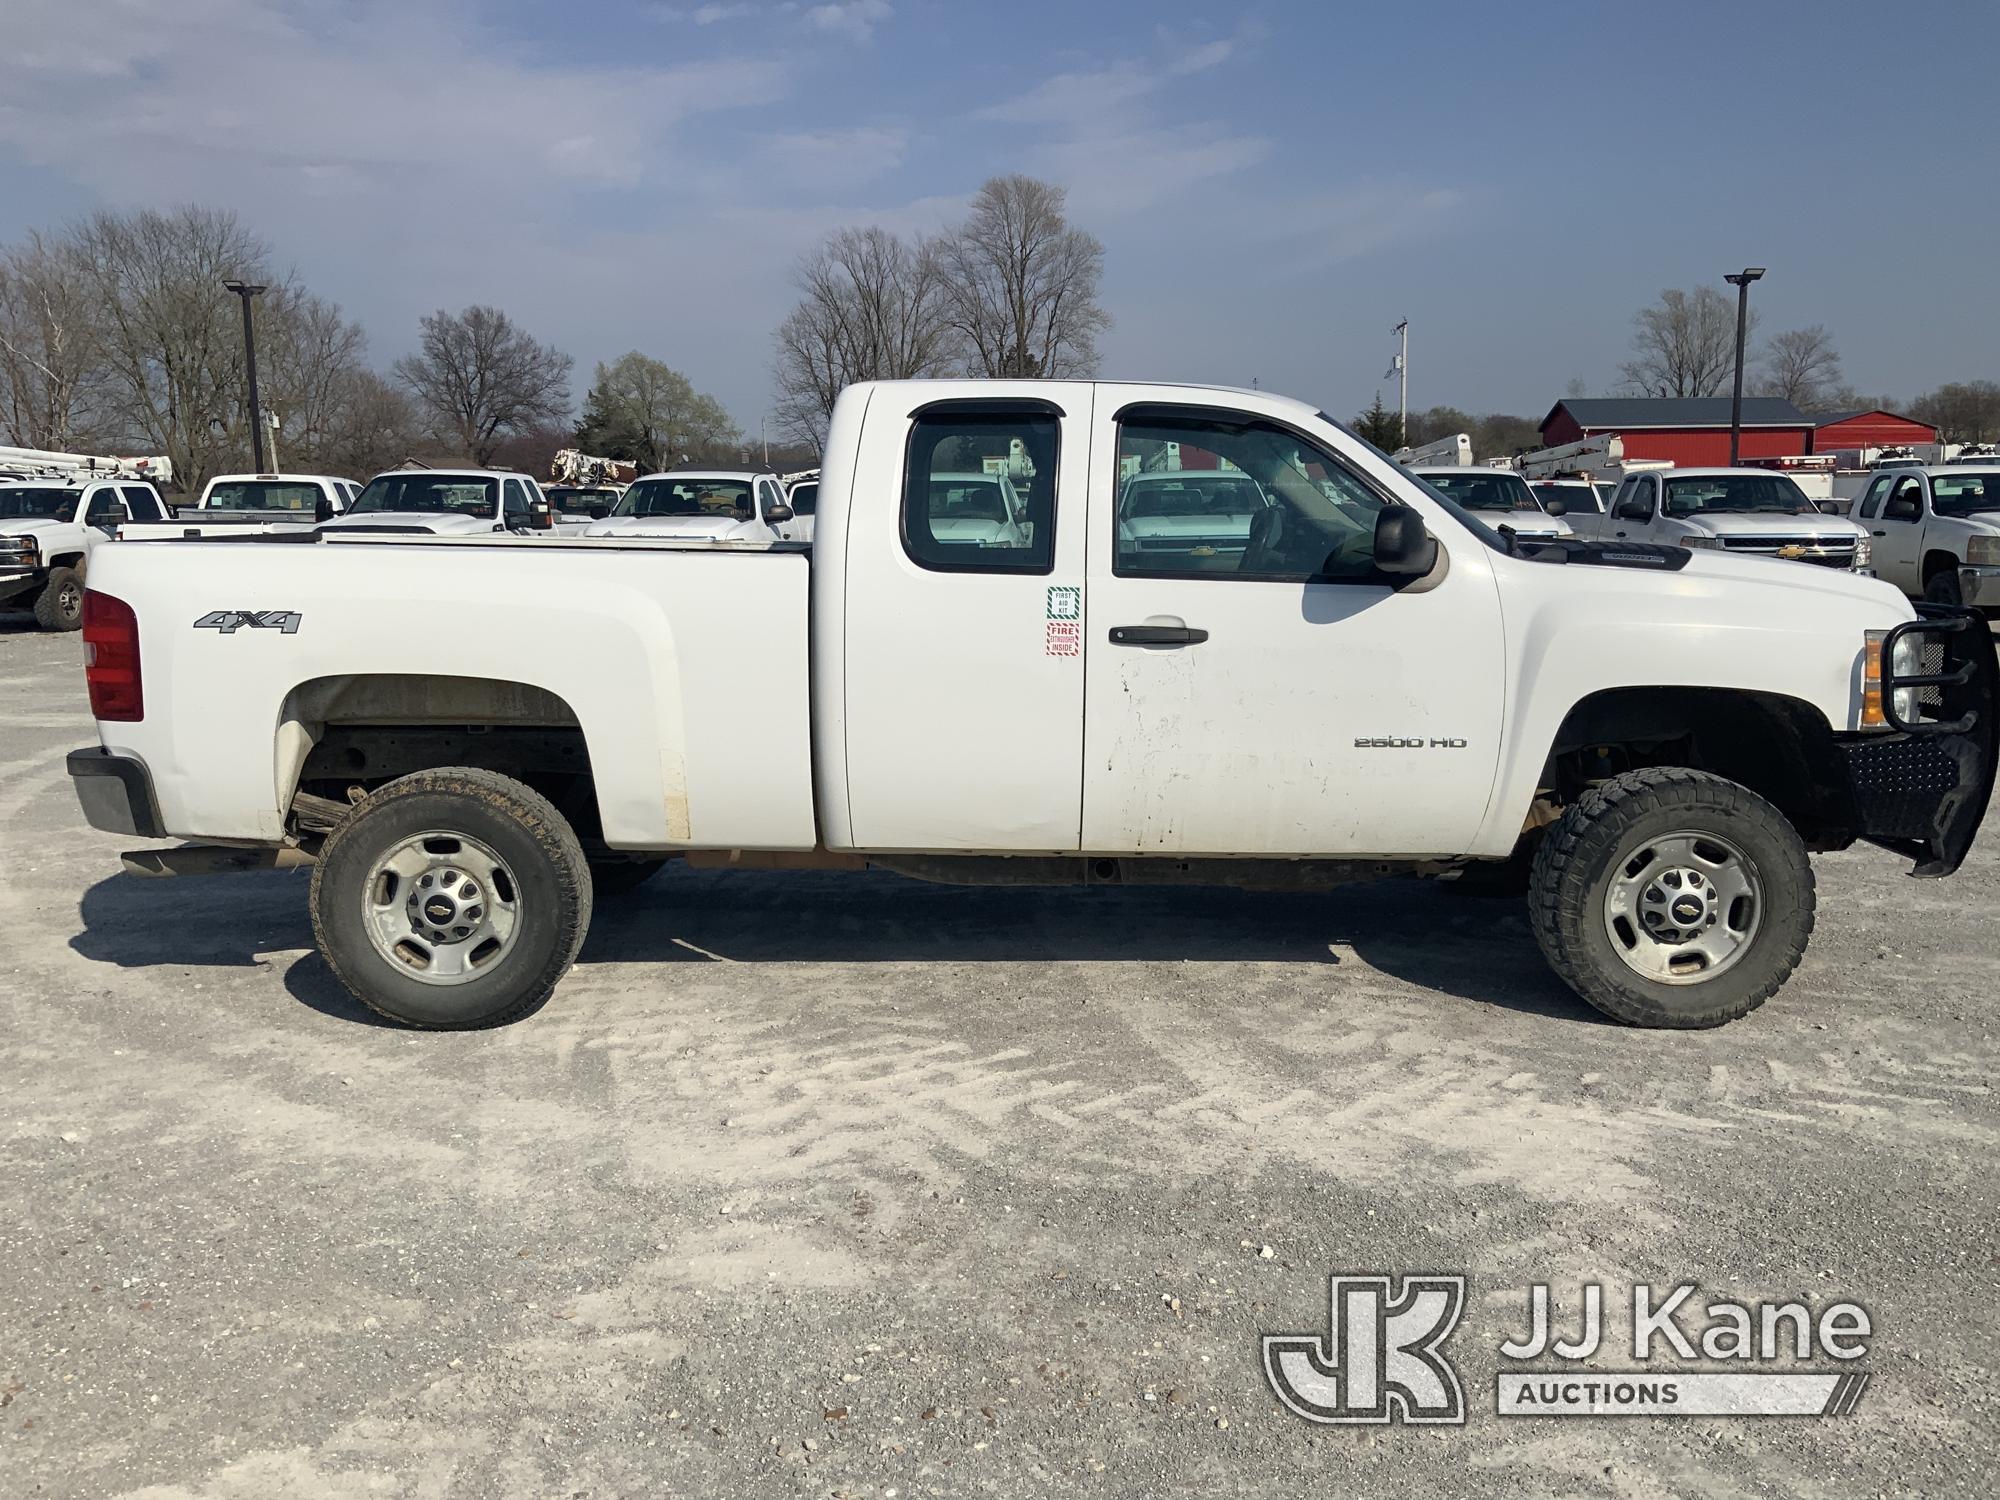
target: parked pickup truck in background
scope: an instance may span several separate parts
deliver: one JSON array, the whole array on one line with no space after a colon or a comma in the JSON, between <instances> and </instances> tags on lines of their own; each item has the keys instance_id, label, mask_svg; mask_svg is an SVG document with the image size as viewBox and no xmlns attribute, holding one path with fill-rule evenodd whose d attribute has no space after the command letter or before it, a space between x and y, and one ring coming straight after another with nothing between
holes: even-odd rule
<instances>
[{"instance_id":1,"label":"parked pickup truck in background","mask_svg":"<svg viewBox=\"0 0 2000 1500\"><path fill-rule=\"evenodd\" d=\"M131 479L69 481L32 480L0 482L0 607L32 609L38 627L52 631L74 630L80 626L87 561L94 550L129 522L160 520L169 512L149 481Z\"/></svg>"},{"instance_id":2,"label":"parked pickup truck in background","mask_svg":"<svg viewBox=\"0 0 2000 1500\"><path fill-rule=\"evenodd\" d=\"M1877 575L1911 595L1950 605L1969 604L1991 616L2000 613L2000 461L1986 468L1952 465L1886 470L1875 475L1854 505L1853 519L1870 532Z\"/></svg>"},{"instance_id":3,"label":"parked pickup truck in background","mask_svg":"<svg viewBox=\"0 0 2000 1500\"><path fill-rule=\"evenodd\" d=\"M498 532L546 531L553 525L554 514L533 478L518 471L411 469L392 471L374 476L346 512L325 523L322 529L361 533L419 533L446 536L486 535Z\"/></svg>"},{"instance_id":4,"label":"parked pickup truck in background","mask_svg":"<svg viewBox=\"0 0 2000 1500\"><path fill-rule=\"evenodd\" d=\"M1848 518L1822 513L1789 476L1755 468L1676 468L1627 475L1604 514L1577 518L1577 534L1609 543L1650 543L1804 562L1843 571L1868 573L1872 570L1871 542L1864 528Z\"/></svg>"},{"instance_id":5,"label":"parked pickup truck in background","mask_svg":"<svg viewBox=\"0 0 2000 1500\"><path fill-rule=\"evenodd\" d=\"M1572 535L1572 527L1562 515L1545 510L1545 502L1519 474L1507 470L1458 466L1424 466L1411 470L1424 482L1443 493L1490 526L1509 530L1523 541L1551 541Z\"/></svg>"},{"instance_id":6,"label":"parked pickup truck in background","mask_svg":"<svg viewBox=\"0 0 2000 1500\"><path fill-rule=\"evenodd\" d=\"M708 471L684 470L646 476L632 482L608 517L592 522L583 534L594 537L644 537L758 543L780 540L777 528L795 517L775 474L751 471Z\"/></svg>"},{"instance_id":7,"label":"parked pickup truck in background","mask_svg":"<svg viewBox=\"0 0 2000 1500\"><path fill-rule=\"evenodd\" d=\"M370 1007L420 1027L491 1025L541 1005L575 958L593 909L670 857L740 868L882 868L957 883L1234 885L1296 890L1398 874L1456 875L1495 861L1527 866L1532 929L1556 974L1610 1016L1646 1026L1715 1026L1761 1005L1800 963L1815 910L1810 854L1867 839L1943 876L1964 859L1992 791L1999 667L1983 622L1843 572L1634 544L1519 546L1312 407L1266 393L1170 385L956 380L859 384L832 415L815 545L619 537L401 537L323 529L309 541L130 543L100 550L86 603L87 683L100 741L68 761L88 821L125 835L215 842L129 856L154 872L311 862L314 933L332 971ZM1234 564L1142 547L1120 511L1126 476L1162 467L1169 452L1187 466L1240 470L1267 497ZM991 466L1008 473L1024 512L1006 531L961 529L935 496Z\"/></svg>"},{"instance_id":8,"label":"parked pickup truck in background","mask_svg":"<svg viewBox=\"0 0 2000 1500\"><path fill-rule=\"evenodd\" d=\"M361 488L350 480L328 476L281 474L218 475L208 481L196 506L179 508L167 522L135 521L119 529L119 540L130 540L243 534L290 530L305 530L348 511Z\"/></svg>"}]
</instances>

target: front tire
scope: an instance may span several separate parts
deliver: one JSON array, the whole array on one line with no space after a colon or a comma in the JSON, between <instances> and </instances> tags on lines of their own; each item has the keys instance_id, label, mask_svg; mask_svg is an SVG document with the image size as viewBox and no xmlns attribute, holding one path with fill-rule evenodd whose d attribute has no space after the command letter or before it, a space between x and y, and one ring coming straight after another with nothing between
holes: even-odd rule
<instances>
[{"instance_id":1,"label":"front tire","mask_svg":"<svg viewBox=\"0 0 2000 1500\"><path fill-rule=\"evenodd\" d=\"M1924 598L1929 602L1960 608L1964 603L1962 583L1955 566L1937 570L1927 583Z\"/></svg>"},{"instance_id":2,"label":"front tire","mask_svg":"<svg viewBox=\"0 0 2000 1500\"><path fill-rule=\"evenodd\" d=\"M80 628L85 585L82 570L67 566L58 566L50 568L47 582L35 599L32 608L37 625L41 630L56 632L74 631Z\"/></svg>"},{"instance_id":3,"label":"front tire","mask_svg":"<svg viewBox=\"0 0 2000 1500\"><path fill-rule=\"evenodd\" d=\"M571 965L589 925L593 892L582 850L570 826L547 800L516 780L475 768L447 768L408 775L373 791L328 837L313 871L311 901L315 938L325 961L350 992L367 1007L401 1024L432 1029L464 1029L504 1024L542 1005Z\"/></svg>"},{"instance_id":4,"label":"front tire","mask_svg":"<svg viewBox=\"0 0 2000 1500\"><path fill-rule=\"evenodd\" d=\"M1552 828L1535 857L1529 912L1538 942L1556 974L1591 1005L1629 1025L1669 1028L1710 1028L1747 1015L1777 991L1800 963L1814 924L1815 884L1804 841L1779 810L1743 786L1711 774L1683 768L1652 768L1622 774L1590 790Z\"/></svg>"}]
</instances>

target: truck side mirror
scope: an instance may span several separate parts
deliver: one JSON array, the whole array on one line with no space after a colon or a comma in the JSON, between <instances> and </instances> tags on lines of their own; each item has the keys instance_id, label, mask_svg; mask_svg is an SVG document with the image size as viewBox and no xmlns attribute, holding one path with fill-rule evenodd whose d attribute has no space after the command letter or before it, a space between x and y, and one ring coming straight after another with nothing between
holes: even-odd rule
<instances>
[{"instance_id":1,"label":"truck side mirror","mask_svg":"<svg viewBox=\"0 0 2000 1500\"><path fill-rule=\"evenodd\" d=\"M1377 518L1373 547L1373 562L1378 571L1395 576L1420 577L1430 572L1437 561L1438 545L1414 510L1393 505L1381 511Z\"/></svg>"},{"instance_id":2,"label":"truck side mirror","mask_svg":"<svg viewBox=\"0 0 2000 1500\"><path fill-rule=\"evenodd\" d=\"M1646 522L1652 519L1652 507L1647 501L1639 499L1628 499L1620 504L1616 513L1617 519L1639 522Z\"/></svg>"},{"instance_id":3,"label":"truck side mirror","mask_svg":"<svg viewBox=\"0 0 2000 1500\"><path fill-rule=\"evenodd\" d=\"M527 512L527 528L531 530L552 530L555 525L555 512L551 503L544 499L530 502Z\"/></svg>"},{"instance_id":4,"label":"truck side mirror","mask_svg":"<svg viewBox=\"0 0 2000 1500\"><path fill-rule=\"evenodd\" d=\"M788 504L768 505L764 513L764 518L767 524L781 524L793 520L795 515L793 508Z\"/></svg>"},{"instance_id":5,"label":"truck side mirror","mask_svg":"<svg viewBox=\"0 0 2000 1500\"><path fill-rule=\"evenodd\" d=\"M314 513L315 523L323 523L334 518L336 513L331 499L322 493L316 501Z\"/></svg>"}]
</instances>

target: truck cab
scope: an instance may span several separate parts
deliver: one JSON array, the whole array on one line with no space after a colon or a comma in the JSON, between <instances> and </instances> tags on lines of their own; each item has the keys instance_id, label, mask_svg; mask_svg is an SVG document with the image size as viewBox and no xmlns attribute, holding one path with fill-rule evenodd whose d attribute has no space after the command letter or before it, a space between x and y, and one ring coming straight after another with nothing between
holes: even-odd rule
<instances>
[{"instance_id":1,"label":"truck cab","mask_svg":"<svg viewBox=\"0 0 2000 1500\"><path fill-rule=\"evenodd\" d=\"M592 521L582 534L593 537L646 537L692 539L720 542L769 542L781 539L779 527L795 519L777 476L764 471L689 470L656 473L633 481L607 516Z\"/></svg>"},{"instance_id":2,"label":"truck cab","mask_svg":"<svg viewBox=\"0 0 2000 1500\"><path fill-rule=\"evenodd\" d=\"M554 520L535 480L520 472L479 469L425 469L394 470L375 476L343 513L325 522L322 529L358 533L463 536L550 529L547 524L538 524L537 507L543 507L543 522Z\"/></svg>"},{"instance_id":3,"label":"truck cab","mask_svg":"<svg viewBox=\"0 0 2000 1500\"><path fill-rule=\"evenodd\" d=\"M64 632L80 628L85 575L90 554L129 522L165 520L168 510L149 481L133 479L62 481L26 480L0 482L0 606L31 608L40 629Z\"/></svg>"},{"instance_id":4,"label":"truck cab","mask_svg":"<svg viewBox=\"0 0 2000 1500\"><path fill-rule=\"evenodd\" d=\"M1967 604L1988 612L2000 612L2000 460L1985 466L1955 464L1887 469L1877 472L1854 504L1853 519L1870 533L1876 573L1908 595L1951 605Z\"/></svg>"},{"instance_id":5,"label":"truck cab","mask_svg":"<svg viewBox=\"0 0 2000 1500\"><path fill-rule=\"evenodd\" d=\"M1607 513L1597 522L1602 541L1648 543L1802 562L1865 575L1872 570L1870 539L1864 528L1848 518L1822 513L1788 475L1758 468L1675 468L1628 475L1620 486Z\"/></svg>"}]
</instances>

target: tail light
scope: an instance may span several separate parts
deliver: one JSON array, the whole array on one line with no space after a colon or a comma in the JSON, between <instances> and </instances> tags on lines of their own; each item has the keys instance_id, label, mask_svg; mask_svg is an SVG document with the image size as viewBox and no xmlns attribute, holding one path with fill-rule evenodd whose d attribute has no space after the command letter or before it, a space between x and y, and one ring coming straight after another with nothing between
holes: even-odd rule
<instances>
[{"instance_id":1,"label":"tail light","mask_svg":"<svg viewBox=\"0 0 2000 1500\"><path fill-rule=\"evenodd\" d=\"M85 675L93 717L101 721L137 722L144 718L138 622L130 604L109 594L86 589L82 613L82 633L85 649Z\"/></svg>"}]
</instances>

